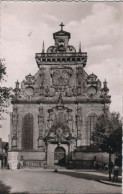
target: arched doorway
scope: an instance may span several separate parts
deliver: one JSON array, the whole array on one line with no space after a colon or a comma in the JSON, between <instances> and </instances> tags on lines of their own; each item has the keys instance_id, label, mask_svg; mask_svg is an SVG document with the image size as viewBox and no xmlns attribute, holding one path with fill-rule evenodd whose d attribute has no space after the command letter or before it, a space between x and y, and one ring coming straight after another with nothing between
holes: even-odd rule
<instances>
[{"instance_id":1,"label":"arched doorway","mask_svg":"<svg viewBox=\"0 0 123 194\"><path fill-rule=\"evenodd\" d=\"M66 156L66 152L64 148L62 147L57 147L54 152L54 164L56 165L65 166Z\"/></svg>"}]
</instances>

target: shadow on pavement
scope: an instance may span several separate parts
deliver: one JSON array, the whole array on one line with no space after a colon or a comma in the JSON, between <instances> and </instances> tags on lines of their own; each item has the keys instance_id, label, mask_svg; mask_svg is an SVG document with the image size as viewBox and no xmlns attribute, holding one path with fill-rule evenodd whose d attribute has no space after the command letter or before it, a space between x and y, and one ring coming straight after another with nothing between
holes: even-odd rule
<instances>
[{"instance_id":1,"label":"shadow on pavement","mask_svg":"<svg viewBox=\"0 0 123 194\"><path fill-rule=\"evenodd\" d=\"M7 186L6 185L1 182L3 181L0 181L0 193L2 194L6 194L10 193L10 191L11 187Z\"/></svg>"},{"instance_id":2,"label":"shadow on pavement","mask_svg":"<svg viewBox=\"0 0 123 194\"><path fill-rule=\"evenodd\" d=\"M70 176L77 178L80 178L88 180L92 180L96 181L101 180L107 181L108 179L108 177L102 175L90 174L88 172L88 174L85 172L80 173L76 172L70 172L66 171L68 172L64 171L58 171L59 174L62 174Z\"/></svg>"},{"instance_id":3,"label":"shadow on pavement","mask_svg":"<svg viewBox=\"0 0 123 194\"><path fill-rule=\"evenodd\" d=\"M11 188L12 187L5 185L4 182L3 184L1 180L0 182L0 194L20 194L18 193L23 194L28 194L28 192L20 192L12 193L10 192Z\"/></svg>"}]
</instances>

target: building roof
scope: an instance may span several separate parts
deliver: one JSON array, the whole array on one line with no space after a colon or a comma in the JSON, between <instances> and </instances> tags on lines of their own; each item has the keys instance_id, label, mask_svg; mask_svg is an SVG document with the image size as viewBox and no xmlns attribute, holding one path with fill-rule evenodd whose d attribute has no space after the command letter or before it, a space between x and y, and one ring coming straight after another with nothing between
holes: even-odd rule
<instances>
[{"instance_id":1,"label":"building roof","mask_svg":"<svg viewBox=\"0 0 123 194\"><path fill-rule=\"evenodd\" d=\"M59 31L54 33L53 34L53 38L55 38L57 36L68 36L69 40L70 38L70 33L62 30Z\"/></svg>"},{"instance_id":2,"label":"building roof","mask_svg":"<svg viewBox=\"0 0 123 194\"><path fill-rule=\"evenodd\" d=\"M68 36L69 39L70 37L70 33L63 30L63 27L65 26L62 21L60 25L59 25L61 28L61 30L57 32L53 33L53 38L55 38L55 36Z\"/></svg>"}]
</instances>

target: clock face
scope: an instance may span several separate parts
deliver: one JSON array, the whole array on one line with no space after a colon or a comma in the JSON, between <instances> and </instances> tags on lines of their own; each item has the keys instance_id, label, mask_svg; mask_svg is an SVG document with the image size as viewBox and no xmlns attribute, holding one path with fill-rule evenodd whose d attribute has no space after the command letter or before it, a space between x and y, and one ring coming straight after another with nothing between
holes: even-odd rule
<instances>
[{"instance_id":1,"label":"clock face","mask_svg":"<svg viewBox=\"0 0 123 194\"><path fill-rule=\"evenodd\" d=\"M95 87L91 86L90 86L87 91L87 94L90 96L94 96L96 94L97 90Z\"/></svg>"},{"instance_id":2,"label":"clock face","mask_svg":"<svg viewBox=\"0 0 123 194\"><path fill-rule=\"evenodd\" d=\"M34 89L31 87L27 87L25 90L25 94L28 96L33 96L34 92Z\"/></svg>"}]
</instances>

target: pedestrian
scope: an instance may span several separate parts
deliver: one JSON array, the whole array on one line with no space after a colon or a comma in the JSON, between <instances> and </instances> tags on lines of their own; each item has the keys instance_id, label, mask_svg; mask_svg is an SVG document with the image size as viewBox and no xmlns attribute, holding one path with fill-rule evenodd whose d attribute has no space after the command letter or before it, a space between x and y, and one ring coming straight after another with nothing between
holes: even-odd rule
<instances>
[{"instance_id":1,"label":"pedestrian","mask_svg":"<svg viewBox=\"0 0 123 194\"><path fill-rule=\"evenodd\" d=\"M20 162L20 169L22 166L22 169L24 165L24 161L22 160L20 160L19 164Z\"/></svg>"},{"instance_id":2,"label":"pedestrian","mask_svg":"<svg viewBox=\"0 0 123 194\"><path fill-rule=\"evenodd\" d=\"M2 158L1 164L1 168L4 169L3 159Z\"/></svg>"},{"instance_id":3,"label":"pedestrian","mask_svg":"<svg viewBox=\"0 0 123 194\"><path fill-rule=\"evenodd\" d=\"M22 163L18 162L17 167L17 169L20 169L21 164Z\"/></svg>"},{"instance_id":4,"label":"pedestrian","mask_svg":"<svg viewBox=\"0 0 123 194\"><path fill-rule=\"evenodd\" d=\"M117 182L118 180L119 170L119 166L115 164L113 170L114 173L113 182Z\"/></svg>"},{"instance_id":5,"label":"pedestrian","mask_svg":"<svg viewBox=\"0 0 123 194\"><path fill-rule=\"evenodd\" d=\"M9 162L7 165L7 169L9 170L10 169Z\"/></svg>"},{"instance_id":6,"label":"pedestrian","mask_svg":"<svg viewBox=\"0 0 123 194\"><path fill-rule=\"evenodd\" d=\"M56 174L58 171L58 169L56 167L54 171Z\"/></svg>"},{"instance_id":7,"label":"pedestrian","mask_svg":"<svg viewBox=\"0 0 123 194\"><path fill-rule=\"evenodd\" d=\"M22 155L19 162L20 164L20 168L23 168L24 166L24 159Z\"/></svg>"}]
</instances>

